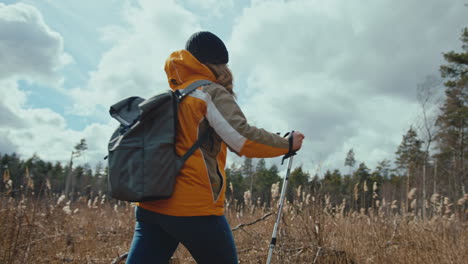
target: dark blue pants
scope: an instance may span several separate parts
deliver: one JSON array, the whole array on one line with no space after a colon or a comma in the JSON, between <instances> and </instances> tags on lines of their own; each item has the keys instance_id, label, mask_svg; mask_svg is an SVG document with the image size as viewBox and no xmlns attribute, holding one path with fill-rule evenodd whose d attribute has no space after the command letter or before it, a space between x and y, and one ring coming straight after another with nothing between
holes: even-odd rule
<instances>
[{"instance_id":1,"label":"dark blue pants","mask_svg":"<svg viewBox=\"0 0 468 264\"><path fill-rule=\"evenodd\" d=\"M138 207L136 209L136 225L132 243L127 260L127 264L132 264L136 263L141 264L151 263L152 264L167 263L176 249L179 243L182 243L189 251L197 263L207 263L238 264L237 254L231 230L226 220L225 216L204 216L182 217L163 215Z\"/></svg>"}]
</instances>

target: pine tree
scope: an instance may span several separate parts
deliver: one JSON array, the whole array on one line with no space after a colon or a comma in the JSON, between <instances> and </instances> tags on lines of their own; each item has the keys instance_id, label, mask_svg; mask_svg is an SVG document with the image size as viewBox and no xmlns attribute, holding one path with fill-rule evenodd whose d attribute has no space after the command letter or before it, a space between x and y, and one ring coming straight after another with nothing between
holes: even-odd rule
<instances>
[{"instance_id":1,"label":"pine tree","mask_svg":"<svg viewBox=\"0 0 468 264\"><path fill-rule=\"evenodd\" d=\"M352 167L353 169L356 162L355 158L355 154L352 148L348 151L345 161L345 166L349 166L350 167L350 171L351 171Z\"/></svg>"},{"instance_id":2,"label":"pine tree","mask_svg":"<svg viewBox=\"0 0 468 264\"><path fill-rule=\"evenodd\" d=\"M49 173L50 175L50 179L52 190L52 192L56 193L60 193L64 190L65 184L65 171L60 162L56 162Z\"/></svg>"},{"instance_id":3,"label":"pine tree","mask_svg":"<svg viewBox=\"0 0 468 264\"><path fill-rule=\"evenodd\" d=\"M68 196L71 190L72 194L75 190L75 188L76 180L73 173L73 159L77 157L79 157L88 149L87 144L85 139L81 139L80 142L75 145L74 149L71 154L68 170L68 173L65 188L65 194Z\"/></svg>"},{"instance_id":4,"label":"pine tree","mask_svg":"<svg viewBox=\"0 0 468 264\"><path fill-rule=\"evenodd\" d=\"M402 141L398 148L397 153L396 151L397 158L395 162L399 169L405 169L412 168L420 164L423 157L423 153L421 149L422 145L422 141L418 139L418 136L415 130L411 127L403 137Z\"/></svg>"},{"instance_id":5,"label":"pine tree","mask_svg":"<svg viewBox=\"0 0 468 264\"><path fill-rule=\"evenodd\" d=\"M387 179L389 178L390 168L390 160L386 159L383 160L379 162L378 163L376 167L376 172L380 175L385 179Z\"/></svg>"},{"instance_id":6,"label":"pine tree","mask_svg":"<svg viewBox=\"0 0 468 264\"><path fill-rule=\"evenodd\" d=\"M343 197L341 190L342 188L341 184L342 180L342 178L341 173L337 170L335 169L332 174L328 169L326 172L322 181L322 190L323 194L327 194L330 195L331 201L333 204L337 204L341 202Z\"/></svg>"},{"instance_id":7,"label":"pine tree","mask_svg":"<svg viewBox=\"0 0 468 264\"><path fill-rule=\"evenodd\" d=\"M242 174L244 178L249 179L249 189L251 194L253 193L254 177L255 177L254 175L253 162L251 158L249 158L245 157L244 162L241 168Z\"/></svg>"},{"instance_id":8,"label":"pine tree","mask_svg":"<svg viewBox=\"0 0 468 264\"><path fill-rule=\"evenodd\" d=\"M463 51L459 53L452 51L444 53L444 59L449 63L440 67L441 76L447 81L444 84L446 88L445 92L446 98L444 103L441 108L441 113L437 119L436 124L439 128L436 138L439 153L436 156L438 160L438 164L441 164L444 170L449 172L448 176L450 191L453 196L458 196L462 191L459 187L466 186L467 180L466 167L468 152L466 141L468 117L468 108L467 104L468 96L468 28L463 28L461 39Z\"/></svg>"},{"instance_id":9,"label":"pine tree","mask_svg":"<svg viewBox=\"0 0 468 264\"><path fill-rule=\"evenodd\" d=\"M231 204L237 200L239 203L243 203L243 196L245 189L244 182L244 178L242 175L242 170L237 167L235 163L233 163L230 167L225 170L226 174L227 182L226 194L227 198Z\"/></svg>"},{"instance_id":10,"label":"pine tree","mask_svg":"<svg viewBox=\"0 0 468 264\"><path fill-rule=\"evenodd\" d=\"M301 187L302 190L306 189L308 184L309 179L309 175L310 176L308 172L303 171L302 166L296 168L290 173L288 189L286 192L287 194L287 199L291 202L293 202L296 195L297 188Z\"/></svg>"},{"instance_id":11,"label":"pine tree","mask_svg":"<svg viewBox=\"0 0 468 264\"><path fill-rule=\"evenodd\" d=\"M10 178L12 181L12 189L15 190L20 189L20 186L23 185L24 178L25 174L25 167L24 162L20 160L19 156L15 153L11 153L13 154L6 154L2 156L1 164L3 168L8 168L9 172Z\"/></svg>"},{"instance_id":12,"label":"pine tree","mask_svg":"<svg viewBox=\"0 0 468 264\"><path fill-rule=\"evenodd\" d=\"M409 193L411 176L415 175L416 168L421 166L424 158L424 154L421 149L423 141L419 140L416 131L411 127L403 137L403 139L396 152L397 158L395 162L399 169L406 170L406 195ZM408 210L408 198L406 198L406 207Z\"/></svg>"},{"instance_id":13,"label":"pine tree","mask_svg":"<svg viewBox=\"0 0 468 264\"><path fill-rule=\"evenodd\" d=\"M369 191L369 180L370 174L369 169L363 161L362 163L360 163L359 167L355 172L353 176L355 182L358 184L356 200L357 204L362 208L364 208L367 212L367 208L371 203L371 197L372 197Z\"/></svg>"},{"instance_id":14,"label":"pine tree","mask_svg":"<svg viewBox=\"0 0 468 264\"><path fill-rule=\"evenodd\" d=\"M261 198L261 203L270 206L271 198L271 188L272 184L279 182L281 179L278 174L278 169L276 165L274 165L269 169L266 168L266 164L264 159L260 159L258 163L257 163L255 175L256 180L255 184L255 188L257 195L255 196Z\"/></svg>"}]
</instances>

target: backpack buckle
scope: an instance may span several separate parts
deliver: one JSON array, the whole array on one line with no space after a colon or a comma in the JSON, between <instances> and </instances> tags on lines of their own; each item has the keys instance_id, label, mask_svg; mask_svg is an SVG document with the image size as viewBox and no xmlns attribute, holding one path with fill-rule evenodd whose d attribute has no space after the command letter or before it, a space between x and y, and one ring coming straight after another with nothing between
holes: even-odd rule
<instances>
[{"instance_id":1,"label":"backpack buckle","mask_svg":"<svg viewBox=\"0 0 468 264\"><path fill-rule=\"evenodd\" d=\"M181 93L180 90L175 90L174 92L178 100L180 101L180 99L185 95Z\"/></svg>"}]
</instances>

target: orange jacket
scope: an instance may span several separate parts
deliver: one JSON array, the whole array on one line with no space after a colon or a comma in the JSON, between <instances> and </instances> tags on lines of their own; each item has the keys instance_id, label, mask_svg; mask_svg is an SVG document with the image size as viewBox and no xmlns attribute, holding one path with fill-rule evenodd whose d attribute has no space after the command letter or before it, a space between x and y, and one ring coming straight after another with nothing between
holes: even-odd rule
<instances>
[{"instance_id":1,"label":"orange jacket","mask_svg":"<svg viewBox=\"0 0 468 264\"><path fill-rule=\"evenodd\" d=\"M185 163L176 180L173 194L169 199L144 202L137 204L142 208L163 214L177 216L223 215L226 185L225 166L226 162L227 146L239 155L250 157L273 157L282 155L287 153L289 149L289 141L277 135L255 127L248 124L233 95L228 92L222 85L212 84L199 88L184 98L179 107L179 124L176 141L176 150L179 155L183 155L210 126L214 131L209 138ZM215 76L207 66L201 63L186 50L172 52L165 64L165 68L170 86L174 90L186 88L192 82L203 79L216 82Z\"/></svg>"}]
</instances>

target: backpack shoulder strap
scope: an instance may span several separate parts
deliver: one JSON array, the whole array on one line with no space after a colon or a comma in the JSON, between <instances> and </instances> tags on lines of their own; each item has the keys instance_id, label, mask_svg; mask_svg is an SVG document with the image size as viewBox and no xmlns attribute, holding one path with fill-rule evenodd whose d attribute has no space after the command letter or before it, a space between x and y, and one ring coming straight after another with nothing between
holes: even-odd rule
<instances>
[{"instance_id":1,"label":"backpack shoulder strap","mask_svg":"<svg viewBox=\"0 0 468 264\"><path fill-rule=\"evenodd\" d=\"M176 90L175 93L177 97L179 102L187 95L189 94L201 86L204 86L212 84L212 82L207 80L199 80L192 83L187 87L184 89L180 90ZM208 139L211 133L211 128L209 128L204 134L203 133L192 146L182 157L183 162L184 162Z\"/></svg>"},{"instance_id":2,"label":"backpack shoulder strap","mask_svg":"<svg viewBox=\"0 0 468 264\"><path fill-rule=\"evenodd\" d=\"M209 138L211 133L212 133L212 128L208 128L201 136L192 146L182 157L183 162L184 162L199 148L200 148L203 143Z\"/></svg>"},{"instance_id":3,"label":"backpack shoulder strap","mask_svg":"<svg viewBox=\"0 0 468 264\"><path fill-rule=\"evenodd\" d=\"M184 89L180 90L176 90L175 92L180 102L186 95L188 95L189 94L198 88L198 87L207 85L212 84L212 82L207 80L199 80L192 83L187 87Z\"/></svg>"}]
</instances>

